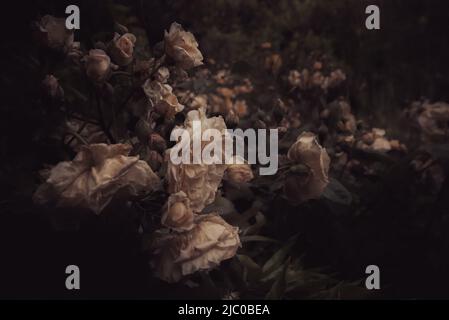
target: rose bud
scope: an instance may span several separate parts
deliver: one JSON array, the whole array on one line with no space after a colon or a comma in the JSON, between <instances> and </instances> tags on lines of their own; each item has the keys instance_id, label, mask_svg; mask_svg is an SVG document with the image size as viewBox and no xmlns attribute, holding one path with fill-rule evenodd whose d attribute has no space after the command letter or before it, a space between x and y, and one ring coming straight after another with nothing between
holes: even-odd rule
<instances>
[{"instance_id":1,"label":"rose bud","mask_svg":"<svg viewBox=\"0 0 449 320\"><path fill-rule=\"evenodd\" d=\"M165 139L160 135L156 133L151 133L149 136L148 144L151 150L155 150L161 153L164 153L167 148L167 145Z\"/></svg>"},{"instance_id":2,"label":"rose bud","mask_svg":"<svg viewBox=\"0 0 449 320\"><path fill-rule=\"evenodd\" d=\"M89 78L95 82L100 83L106 81L110 74L113 67L110 58L103 50L99 49L93 49L89 51L89 54L84 57L86 73Z\"/></svg>"},{"instance_id":3,"label":"rose bud","mask_svg":"<svg viewBox=\"0 0 449 320\"><path fill-rule=\"evenodd\" d=\"M120 66L125 66L132 62L133 58L134 46L135 46L136 38L132 33L126 33L120 36L117 32L114 36L114 38L109 45L109 52L113 61Z\"/></svg>"},{"instance_id":4,"label":"rose bud","mask_svg":"<svg viewBox=\"0 0 449 320\"><path fill-rule=\"evenodd\" d=\"M284 183L284 191L287 198L293 203L298 204L311 199L319 198L329 182L328 174L330 162L330 159L325 149L319 144L315 135L310 132L304 132L298 136L297 140L290 148L287 155L289 160L295 163L295 165L301 165L305 166L308 170L307 172L292 172L287 177ZM297 166L293 168L298 168Z\"/></svg>"},{"instance_id":5,"label":"rose bud","mask_svg":"<svg viewBox=\"0 0 449 320\"><path fill-rule=\"evenodd\" d=\"M164 39L165 43L165 50L168 56L175 60L178 66L184 69L190 69L194 67L199 66L203 64L203 57L201 53L198 48L198 44L193 34L184 30L180 24L175 22L171 24L169 31L165 31L165 35Z\"/></svg>"},{"instance_id":6,"label":"rose bud","mask_svg":"<svg viewBox=\"0 0 449 320\"><path fill-rule=\"evenodd\" d=\"M161 83L166 83L170 76L170 72L169 72L168 68L164 67L160 67L156 72L154 76L156 81L157 81Z\"/></svg>"},{"instance_id":7,"label":"rose bud","mask_svg":"<svg viewBox=\"0 0 449 320\"><path fill-rule=\"evenodd\" d=\"M64 92L62 88L59 84L59 82L57 78L52 75L46 75L46 76L42 82L42 86L44 91L46 95L52 98L58 99L62 99L64 96Z\"/></svg>"},{"instance_id":8,"label":"rose bud","mask_svg":"<svg viewBox=\"0 0 449 320\"><path fill-rule=\"evenodd\" d=\"M194 225L194 214L190 206L190 201L187 196L183 191L170 195L170 196L164 208L164 213L161 219L162 224L177 231L184 231L191 230Z\"/></svg>"}]
</instances>

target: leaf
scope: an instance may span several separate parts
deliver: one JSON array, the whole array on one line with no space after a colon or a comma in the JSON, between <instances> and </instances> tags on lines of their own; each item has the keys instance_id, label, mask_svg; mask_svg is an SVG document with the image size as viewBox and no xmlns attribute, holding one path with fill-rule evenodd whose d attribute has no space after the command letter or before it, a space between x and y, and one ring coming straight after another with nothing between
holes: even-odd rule
<instances>
[{"instance_id":1,"label":"leaf","mask_svg":"<svg viewBox=\"0 0 449 320\"><path fill-rule=\"evenodd\" d=\"M236 210L233 203L229 200L219 195L218 195L215 200L214 202L207 206L203 209L203 213L206 213L217 212L221 215L228 215L232 214L236 212Z\"/></svg>"},{"instance_id":2,"label":"leaf","mask_svg":"<svg viewBox=\"0 0 449 320\"><path fill-rule=\"evenodd\" d=\"M262 270L265 276L266 275L277 269L283 262L286 258L294 245L297 239L298 235L296 235L292 238L280 249L265 263L262 269Z\"/></svg>"},{"instance_id":3,"label":"leaf","mask_svg":"<svg viewBox=\"0 0 449 320\"><path fill-rule=\"evenodd\" d=\"M282 298L286 290L287 282L286 280L287 270L290 263L290 259L288 259L284 264L283 268L278 277L272 286L270 290L266 296L265 299L270 300L278 300Z\"/></svg>"},{"instance_id":4,"label":"leaf","mask_svg":"<svg viewBox=\"0 0 449 320\"><path fill-rule=\"evenodd\" d=\"M350 205L352 201L352 196L351 194L338 180L331 178L329 183L323 192L322 197L323 197L333 202L335 202L344 205Z\"/></svg>"},{"instance_id":5,"label":"leaf","mask_svg":"<svg viewBox=\"0 0 449 320\"><path fill-rule=\"evenodd\" d=\"M266 242L277 243L281 243L278 240L263 236L257 235L247 235L249 236L244 236L240 238L241 242Z\"/></svg>"},{"instance_id":6,"label":"leaf","mask_svg":"<svg viewBox=\"0 0 449 320\"><path fill-rule=\"evenodd\" d=\"M249 280L250 282L258 280L261 276L262 274L262 270L260 266L250 257L246 255L237 255L239 262L243 265L244 269L244 274L246 275L243 280Z\"/></svg>"}]
</instances>

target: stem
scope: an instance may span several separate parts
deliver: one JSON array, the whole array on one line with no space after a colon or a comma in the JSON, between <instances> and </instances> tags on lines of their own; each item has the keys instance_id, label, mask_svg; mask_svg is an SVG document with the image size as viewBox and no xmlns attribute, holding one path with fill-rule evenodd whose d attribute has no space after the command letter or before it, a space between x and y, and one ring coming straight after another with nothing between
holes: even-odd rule
<instances>
[{"instance_id":1,"label":"stem","mask_svg":"<svg viewBox=\"0 0 449 320\"><path fill-rule=\"evenodd\" d=\"M98 93L95 93L96 101L96 105L99 117L99 121L102 128L105 133L112 144L116 143L114 138L108 129L107 125L106 125L103 112L101 106L101 101L99 96Z\"/></svg>"},{"instance_id":2,"label":"stem","mask_svg":"<svg viewBox=\"0 0 449 320\"><path fill-rule=\"evenodd\" d=\"M69 144L73 138L74 138L78 139L81 143L85 145L89 145L89 144L81 135L76 132L72 131L71 131L67 133L73 136L71 140L70 139Z\"/></svg>"},{"instance_id":3,"label":"stem","mask_svg":"<svg viewBox=\"0 0 449 320\"><path fill-rule=\"evenodd\" d=\"M84 122L77 131L76 134L80 136L81 137L80 135L83 129L86 127L87 123L88 122ZM72 139L78 138L80 140L76 135L71 132L69 133L73 135L72 136L66 144L69 145L70 145L70 143L74 140Z\"/></svg>"}]
</instances>

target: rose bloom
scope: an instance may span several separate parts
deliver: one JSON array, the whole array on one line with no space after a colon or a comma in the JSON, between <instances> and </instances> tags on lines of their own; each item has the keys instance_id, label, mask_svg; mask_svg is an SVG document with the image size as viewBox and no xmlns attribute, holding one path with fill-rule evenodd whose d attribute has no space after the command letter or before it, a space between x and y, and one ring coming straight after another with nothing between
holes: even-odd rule
<instances>
[{"instance_id":1,"label":"rose bloom","mask_svg":"<svg viewBox=\"0 0 449 320\"><path fill-rule=\"evenodd\" d=\"M298 136L297 140L290 148L287 155L289 160L296 165L301 165L306 169L305 172L289 174L286 178L284 185L284 191L286 196L291 202L296 204L304 202L310 199L314 199L319 198L329 182L328 174L330 162L330 159L325 149L319 144L315 135L310 132L304 132Z\"/></svg>"},{"instance_id":2,"label":"rose bloom","mask_svg":"<svg viewBox=\"0 0 449 320\"><path fill-rule=\"evenodd\" d=\"M192 229L194 225L194 214L190 206L190 201L187 196L184 192L180 191L180 192L170 195L168 199L167 203L164 208L164 213L161 220L162 225L163 225L177 231L187 231Z\"/></svg>"},{"instance_id":3,"label":"rose bloom","mask_svg":"<svg viewBox=\"0 0 449 320\"><path fill-rule=\"evenodd\" d=\"M109 76L112 68L111 63L110 57L103 50L99 49L93 49L89 51L89 54L84 57L85 63L86 72L87 76L95 82L101 83L106 80Z\"/></svg>"},{"instance_id":4,"label":"rose bloom","mask_svg":"<svg viewBox=\"0 0 449 320\"><path fill-rule=\"evenodd\" d=\"M109 204L115 194L119 192L122 196L129 197L159 189L160 181L145 161L140 160L136 157L128 156L132 146L121 144L108 145L103 143L84 146L72 161L61 162L52 168L49 176L45 183L38 188L33 197L34 201L39 204L55 203L58 207L81 207L90 209L98 214Z\"/></svg>"},{"instance_id":5,"label":"rose bloom","mask_svg":"<svg viewBox=\"0 0 449 320\"><path fill-rule=\"evenodd\" d=\"M192 164L194 163L174 165L168 158L167 174L166 178L168 183L168 193L175 193L181 191L185 192L190 200L192 209L196 212L201 212L205 206L213 202L218 188L223 178L227 165L223 164ZM217 117L207 118L204 109L200 109L190 111L187 115L183 128L187 130L190 136L193 137L193 121L197 120L201 121L201 128L202 132L208 129L218 129L222 134L222 138L223 144L226 138L226 125L224 120L221 116ZM202 150L207 144L212 142L204 142L202 146ZM190 154L193 155L192 144L191 142L190 150ZM169 159L170 150L169 148L166 153ZM225 150L222 147L222 152Z\"/></svg>"},{"instance_id":6,"label":"rose bloom","mask_svg":"<svg viewBox=\"0 0 449 320\"><path fill-rule=\"evenodd\" d=\"M56 18L50 15L46 15L40 19L40 21L35 22L35 35L38 41L43 45L52 49L61 50L65 52L71 48L74 41L74 35L73 30L68 30L65 26L65 18Z\"/></svg>"},{"instance_id":7,"label":"rose bloom","mask_svg":"<svg viewBox=\"0 0 449 320\"><path fill-rule=\"evenodd\" d=\"M194 67L199 66L203 64L203 57L201 53L198 48L198 44L193 34L184 30L180 24L175 22L171 24L169 31L165 31L165 50L168 55L183 69L190 69Z\"/></svg>"},{"instance_id":8,"label":"rose bloom","mask_svg":"<svg viewBox=\"0 0 449 320\"><path fill-rule=\"evenodd\" d=\"M200 270L208 270L217 266L224 260L231 258L234 256L241 243L238 235L238 228L230 225L223 220L219 215L214 214L196 215L194 228L189 231L178 233L172 233L159 236L154 243L154 247L155 259L152 263L156 276L167 282L177 282L184 276L188 275Z\"/></svg>"},{"instance_id":9,"label":"rose bloom","mask_svg":"<svg viewBox=\"0 0 449 320\"><path fill-rule=\"evenodd\" d=\"M239 157L239 159L235 156L234 155L233 164L230 164L226 170L226 179L231 182L239 184L243 183L248 182L254 178L254 177L253 173L251 169L251 166L244 162L244 160Z\"/></svg>"},{"instance_id":10,"label":"rose bloom","mask_svg":"<svg viewBox=\"0 0 449 320\"><path fill-rule=\"evenodd\" d=\"M154 75L155 79L159 82L162 83L166 83L170 76L170 73L168 68L164 67L160 67L156 72Z\"/></svg>"},{"instance_id":11,"label":"rose bloom","mask_svg":"<svg viewBox=\"0 0 449 320\"><path fill-rule=\"evenodd\" d=\"M117 65L121 66L125 66L132 62L133 58L134 46L135 46L136 38L132 33L126 33L122 35L115 33L114 38L111 42L109 46L109 52L112 59Z\"/></svg>"},{"instance_id":12,"label":"rose bloom","mask_svg":"<svg viewBox=\"0 0 449 320\"><path fill-rule=\"evenodd\" d=\"M184 105L180 104L177 98L173 93L173 88L167 84L163 84L156 80L152 81L149 78L142 86L143 89L146 95L152 103L153 107L158 114L164 116L168 119L173 119L173 117L184 109Z\"/></svg>"}]
</instances>

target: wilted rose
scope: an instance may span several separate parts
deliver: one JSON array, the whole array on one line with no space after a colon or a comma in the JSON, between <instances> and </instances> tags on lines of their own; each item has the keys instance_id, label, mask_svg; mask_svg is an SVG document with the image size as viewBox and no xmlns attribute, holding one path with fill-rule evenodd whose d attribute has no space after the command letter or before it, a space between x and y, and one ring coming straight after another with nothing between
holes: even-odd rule
<instances>
[{"instance_id":1,"label":"wilted rose","mask_svg":"<svg viewBox=\"0 0 449 320\"><path fill-rule=\"evenodd\" d=\"M174 164L168 159L167 176L168 192L173 193L181 191L186 193L190 200L192 209L196 212L200 212L207 205L214 201L215 195L224 175L227 166L224 164L203 164L205 163L196 164L192 163L188 164ZM224 142L226 138L226 125L222 117L217 117L207 118L204 109L189 111L183 128L187 130L192 138L193 134L193 120L201 121L201 128L202 132L209 129L218 129L222 134L222 139ZM166 153L168 157L170 153L170 148ZM206 144L205 142L202 149ZM190 153L193 153L191 149Z\"/></svg>"},{"instance_id":2,"label":"wilted rose","mask_svg":"<svg viewBox=\"0 0 449 320\"><path fill-rule=\"evenodd\" d=\"M180 67L184 69L190 69L194 67L199 66L203 64L203 57L201 53L198 48L198 44L193 34L184 30L180 24L175 22L171 24L169 31L165 31L165 50L168 55L175 60Z\"/></svg>"},{"instance_id":3,"label":"wilted rose","mask_svg":"<svg viewBox=\"0 0 449 320\"><path fill-rule=\"evenodd\" d=\"M177 231L186 231L191 230L194 226L194 214L190 206L190 201L187 196L184 192L180 191L180 192L170 195L164 208L164 213L161 220L162 225L163 225Z\"/></svg>"},{"instance_id":4,"label":"wilted rose","mask_svg":"<svg viewBox=\"0 0 449 320\"><path fill-rule=\"evenodd\" d=\"M114 38L111 42L109 46L109 52L112 59L117 65L121 66L125 66L132 62L133 58L134 46L135 46L136 38L132 33L126 33L122 35L115 33Z\"/></svg>"},{"instance_id":5,"label":"wilted rose","mask_svg":"<svg viewBox=\"0 0 449 320\"><path fill-rule=\"evenodd\" d=\"M184 276L189 275L200 270L209 270L219 265L222 261L233 257L240 245L240 240L238 234L238 228L232 226L227 223L219 216L215 214L209 214L196 216L194 228L188 231L180 233L172 233L161 236L154 242L155 254L155 259L152 264L158 277L168 282L177 282Z\"/></svg>"},{"instance_id":6,"label":"wilted rose","mask_svg":"<svg viewBox=\"0 0 449 320\"><path fill-rule=\"evenodd\" d=\"M108 205L114 196L120 191L120 195L124 197L135 196L141 193L152 191L160 187L160 180L147 164L136 157L128 156L131 146L123 144L108 145L104 144L93 144L83 147L73 160L61 162L51 169L50 174L45 183L38 188L33 197L34 201L39 204L54 203L60 207L79 207L88 208L98 214Z\"/></svg>"},{"instance_id":7,"label":"wilted rose","mask_svg":"<svg viewBox=\"0 0 449 320\"><path fill-rule=\"evenodd\" d=\"M146 95L151 102L155 111L159 114L166 117L168 119L172 119L175 115L183 110L184 106L180 104L177 98L173 93L173 90L171 86L167 84L163 84L156 80L152 81L148 79L143 85L142 87Z\"/></svg>"},{"instance_id":8,"label":"wilted rose","mask_svg":"<svg viewBox=\"0 0 449 320\"><path fill-rule=\"evenodd\" d=\"M74 40L74 35L73 30L66 29L65 22L65 18L56 18L50 15L46 15L39 20L40 21L35 22L35 35L38 41L43 45L52 49L61 50L65 52L71 48Z\"/></svg>"},{"instance_id":9,"label":"wilted rose","mask_svg":"<svg viewBox=\"0 0 449 320\"><path fill-rule=\"evenodd\" d=\"M288 152L288 159L295 164L292 168L291 173L286 178L284 185L285 194L290 201L294 203L300 203L312 199L319 198L329 182L328 174L330 162L330 159L325 149L319 144L315 135L310 132L304 132L298 136L297 140L290 148Z\"/></svg>"},{"instance_id":10,"label":"wilted rose","mask_svg":"<svg viewBox=\"0 0 449 320\"><path fill-rule=\"evenodd\" d=\"M89 54L84 57L86 73L89 78L95 82L100 83L105 81L109 77L112 67L110 57L103 50L99 49L93 49L89 51Z\"/></svg>"}]
</instances>

